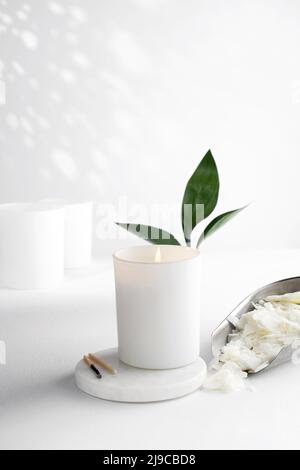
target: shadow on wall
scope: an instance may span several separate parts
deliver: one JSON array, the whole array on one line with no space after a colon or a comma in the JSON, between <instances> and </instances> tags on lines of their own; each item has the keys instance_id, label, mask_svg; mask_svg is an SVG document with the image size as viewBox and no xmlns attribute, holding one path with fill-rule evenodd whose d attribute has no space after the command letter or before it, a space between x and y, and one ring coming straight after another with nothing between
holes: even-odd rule
<instances>
[{"instance_id":1,"label":"shadow on wall","mask_svg":"<svg viewBox=\"0 0 300 470\"><path fill-rule=\"evenodd\" d=\"M118 19L127 14L125 2L69 1L18 1L0 0L0 76L6 87L6 102L0 106L0 116L1 174L0 195L2 202L38 198L54 195L61 197L90 197L99 199L120 194L127 177L130 181L131 162L138 166L135 155L151 141L151 132L147 136L147 129L141 130L140 123L143 115L148 112L142 99L148 81L153 80L153 71L143 47L131 32L119 26ZM131 6L138 9L148 2L134 1ZM119 169L118 174L112 171L115 166Z\"/></svg>"},{"instance_id":2,"label":"shadow on wall","mask_svg":"<svg viewBox=\"0 0 300 470\"><path fill-rule=\"evenodd\" d=\"M147 84L151 82L152 102L159 101L163 92L160 79L155 90L153 84L160 71L154 72L144 47L131 31L121 26L123 18L128 19L134 10L138 11L150 5L146 0L132 0L130 12L123 1L112 2L91 0L42 2L38 0L18 1L0 0L0 80L5 86L5 103L0 104L0 201L32 200L50 196L75 198L82 197L113 202L121 194L126 193L131 180L132 164L139 170L139 154L143 153L144 161L150 156L151 143L154 131L160 132L160 123L150 119L153 126L149 131L140 122L152 111L144 100ZM142 32L147 22L146 14L138 28Z\"/></svg>"},{"instance_id":3,"label":"shadow on wall","mask_svg":"<svg viewBox=\"0 0 300 470\"><path fill-rule=\"evenodd\" d=\"M269 239L290 242L291 238L282 227L278 213L292 214L290 201L298 197L297 172L289 169L298 167L298 131L299 109L291 101L289 84L300 75L295 62L298 31L299 6L278 3L274 6L264 2L211 2L192 0L188 2L170 0L0 0L0 202L37 200L50 197L78 199L87 198L118 207L120 197L126 195L129 208L136 202L148 208L151 204L173 204L179 202L185 183L200 159L211 145L218 161L224 192L222 211L237 204L236 194L241 203L258 198L259 206L249 221L254 225L265 224L266 212L260 204L268 195L272 205L269 217L269 229L249 231L247 225L237 221L240 231L234 241L223 235L217 243L234 246L237 239L247 247L254 243L260 247L262 236L269 247ZM160 225L157 219L141 218L133 215L125 220ZM298 247L298 219L293 242ZM287 140L290 151L286 153Z\"/></svg>"}]
</instances>

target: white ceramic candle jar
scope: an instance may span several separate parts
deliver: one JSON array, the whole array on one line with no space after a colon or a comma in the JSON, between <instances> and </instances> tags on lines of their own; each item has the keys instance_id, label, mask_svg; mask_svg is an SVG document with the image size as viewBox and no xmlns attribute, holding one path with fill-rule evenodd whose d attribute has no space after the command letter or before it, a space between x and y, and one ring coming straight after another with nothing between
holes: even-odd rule
<instances>
[{"instance_id":1,"label":"white ceramic candle jar","mask_svg":"<svg viewBox=\"0 0 300 470\"><path fill-rule=\"evenodd\" d=\"M65 218L65 268L72 268L85 266L89 264L91 260L92 234L92 223L93 203L90 201L85 201L81 202L64 202Z\"/></svg>"},{"instance_id":2,"label":"white ceramic candle jar","mask_svg":"<svg viewBox=\"0 0 300 470\"><path fill-rule=\"evenodd\" d=\"M166 369L184 366L191 363L199 356L200 342L200 263L198 251L187 247L166 245L156 246L138 246L120 250L114 254L114 260L119 350L119 356L122 361L132 366L149 369Z\"/></svg>"},{"instance_id":3,"label":"white ceramic candle jar","mask_svg":"<svg viewBox=\"0 0 300 470\"><path fill-rule=\"evenodd\" d=\"M93 206L93 201L82 201L47 198L42 201L56 205L60 204L64 209L65 237L65 245L64 249L65 265L66 269L83 267L88 265L91 261L92 241Z\"/></svg>"},{"instance_id":4,"label":"white ceramic candle jar","mask_svg":"<svg viewBox=\"0 0 300 470\"><path fill-rule=\"evenodd\" d=\"M64 212L63 208L44 203L29 204L25 203L0 204L0 286L25 289L40 288L51 288L60 285L63 280L64 270Z\"/></svg>"}]
</instances>

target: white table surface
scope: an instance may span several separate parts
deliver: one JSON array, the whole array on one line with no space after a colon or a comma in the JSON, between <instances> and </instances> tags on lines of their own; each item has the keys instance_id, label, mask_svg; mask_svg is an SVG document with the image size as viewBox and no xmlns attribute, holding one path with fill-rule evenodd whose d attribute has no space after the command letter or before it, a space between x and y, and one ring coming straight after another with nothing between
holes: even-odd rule
<instances>
[{"instance_id":1,"label":"white table surface","mask_svg":"<svg viewBox=\"0 0 300 470\"><path fill-rule=\"evenodd\" d=\"M108 257L94 262L89 268L67 272L64 286L54 291L22 291L0 289L0 339L7 343L7 365L0 365L0 449L7 449L144 449L280 449L299 448L300 423L299 419L300 367L288 364L250 378L250 383L257 391L228 394L199 391L181 399L151 404L128 404L103 401L83 394L74 386L73 369L83 353L112 347L117 344L112 263ZM278 251L278 252L210 254L203 254L203 278L199 283L203 296L201 354L207 361L210 357L210 333L240 300L256 288L281 278L300 275L300 251Z\"/></svg>"}]
</instances>

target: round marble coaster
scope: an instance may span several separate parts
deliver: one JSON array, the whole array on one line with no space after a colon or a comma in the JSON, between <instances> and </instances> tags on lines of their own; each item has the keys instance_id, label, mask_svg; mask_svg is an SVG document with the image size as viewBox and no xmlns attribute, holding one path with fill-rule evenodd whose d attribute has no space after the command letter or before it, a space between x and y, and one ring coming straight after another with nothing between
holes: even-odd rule
<instances>
[{"instance_id":1,"label":"round marble coaster","mask_svg":"<svg viewBox=\"0 0 300 470\"><path fill-rule=\"evenodd\" d=\"M184 367L174 369L162 370L150 370L135 368L123 363L118 359L118 349L108 349L94 354L108 361L118 372L114 375L99 367L103 378L98 379L82 360L77 365L75 371L75 378L77 386L83 391L88 394L96 397L108 400L124 402L151 402L172 399L183 396L192 392L199 388L203 383L206 377L207 368L205 362L200 357L193 363Z\"/></svg>"}]
</instances>

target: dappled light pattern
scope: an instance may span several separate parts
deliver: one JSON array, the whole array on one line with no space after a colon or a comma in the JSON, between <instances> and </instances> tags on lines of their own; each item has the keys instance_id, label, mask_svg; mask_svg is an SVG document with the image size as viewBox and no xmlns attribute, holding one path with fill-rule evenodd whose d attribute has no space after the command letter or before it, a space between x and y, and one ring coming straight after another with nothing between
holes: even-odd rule
<instances>
[{"instance_id":1,"label":"dappled light pattern","mask_svg":"<svg viewBox=\"0 0 300 470\"><path fill-rule=\"evenodd\" d=\"M61 149L56 149L53 151L52 158L55 165L68 180L72 180L76 179L78 175L78 171L76 163L75 163L73 158L65 151Z\"/></svg>"},{"instance_id":2,"label":"dappled light pattern","mask_svg":"<svg viewBox=\"0 0 300 470\"><path fill-rule=\"evenodd\" d=\"M38 45L38 39L36 35L30 31L25 30L20 33L20 36L26 48L31 49L36 49Z\"/></svg>"},{"instance_id":3,"label":"dappled light pattern","mask_svg":"<svg viewBox=\"0 0 300 470\"><path fill-rule=\"evenodd\" d=\"M0 0L0 79L6 86L6 105L0 105L0 169L1 175L0 194L1 200L37 199L50 196L65 197L87 197L98 200L111 194L112 201L129 188L131 177L130 162L148 160L151 155L149 145L153 137L153 130L147 127L156 123L151 114L149 123L143 126L143 120L151 110L145 103L144 95L148 84L159 72L154 69L144 44L142 30L133 34L129 25L124 2L60 0L34 0L14 1ZM129 1L131 9L145 21L149 4ZM155 109L156 96L152 96L151 101Z\"/></svg>"},{"instance_id":4,"label":"dappled light pattern","mask_svg":"<svg viewBox=\"0 0 300 470\"><path fill-rule=\"evenodd\" d=\"M277 213L284 213L289 201L298 199L298 172L289 170L298 164L298 134L299 109L298 91L291 87L299 82L300 70L298 55L300 7L297 2L221 2L168 0L0 0L0 201L27 200L51 197L89 198L118 207L119 196L127 195L129 206L137 202L145 205L178 203L186 181L201 156L212 146L222 170L224 194L221 212L234 205L234 194L240 194L241 200L261 200L260 188L267 188L263 194L269 194L271 210L269 221L272 237L282 237L282 232L271 227L280 223ZM282 188L282 180L291 182L287 191L276 191L276 203L274 199L274 188ZM240 238L247 245L247 238L241 227ZM260 240L261 234L251 231L251 236ZM145 217L140 223L158 222ZM286 151L287 141L291 151ZM268 177L271 167L272 179Z\"/></svg>"}]
</instances>

